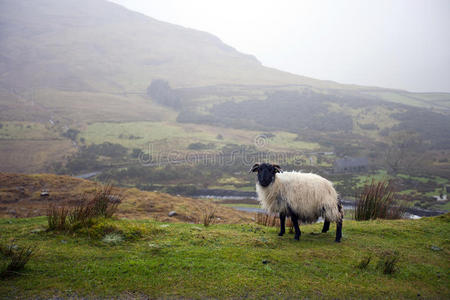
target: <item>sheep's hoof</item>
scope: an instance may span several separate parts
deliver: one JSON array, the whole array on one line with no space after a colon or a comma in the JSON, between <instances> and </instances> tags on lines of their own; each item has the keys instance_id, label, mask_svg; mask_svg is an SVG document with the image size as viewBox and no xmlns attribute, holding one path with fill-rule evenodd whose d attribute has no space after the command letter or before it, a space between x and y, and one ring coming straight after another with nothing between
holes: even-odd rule
<instances>
[{"instance_id":1,"label":"sheep's hoof","mask_svg":"<svg viewBox=\"0 0 450 300\"><path fill-rule=\"evenodd\" d=\"M278 233L278 236L283 236L284 234L285 233L282 232Z\"/></svg>"},{"instance_id":2,"label":"sheep's hoof","mask_svg":"<svg viewBox=\"0 0 450 300\"><path fill-rule=\"evenodd\" d=\"M335 240L336 243L340 243L342 241L340 240Z\"/></svg>"},{"instance_id":3,"label":"sheep's hoof","mask_svg":"<svg viewBox=\"0 0 450 300\"><path fill-rule=\"evenodd\" d=\"M299 238L299 236L295 236L295 238L294 239L298 241L299 241L300 236Z\"/></svg>"}]
</instances>

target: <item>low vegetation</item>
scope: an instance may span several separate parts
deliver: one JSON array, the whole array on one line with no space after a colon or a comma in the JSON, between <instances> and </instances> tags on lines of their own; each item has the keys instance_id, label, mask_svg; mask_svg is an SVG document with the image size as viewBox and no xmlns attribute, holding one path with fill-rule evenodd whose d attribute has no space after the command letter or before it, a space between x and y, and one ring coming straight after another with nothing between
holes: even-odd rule
<instances>
[{"instance_id":1,"label":"low vegetation","mask_svg":"<svg viewBox=\"0 0 450 300\"><path fill-rule=\"evenodd\" d=\"M0 245L1 266L0 264L0 280L10 276L19 275L36 251L34 246L30 246L20 247L12 242L9 246Z\"/></svg>"},{"instance_id":2,"label":"low vegetation","mask_svg":"<svg viewBox=\"0 0 450 300\"><path fill-rule=\"evenodd\" d=\"M394 192L390 182L386 181L375 182L373 179L372 182L364 187L363 191L356 200L354 219L360 221L380 218L383 219L400 219L403 215L405 211L405 207L396 202Z\"/></svg>"},{"instance_id":3,"label":"low vegetation","mask_svg":"<svg viewBox=\"0 0 450 300\"><path fill-rule=\"evenodd\" d=\"M95 218L111 218L117 211L118 206L121 202L121 195L113 193L113 186L110 184L106 184L97 190L89 200L86 194L83 195L81 200L74 206L56 206L53 204L50 205L47 211L48 230L73 230L78 228L89 227L95 223Z\"/></svg>"},{"instance_id":4,"label":"low vegetation","mask_svg":"<svg viewBox=\"0 0 450 300\"><path fill-rule=\"evenodd\" d=\"M330 238L334 230L327 234L313 235L309 233L321 231L321 224L306 225L302 226L303 233L299 242L294 240L290 234L281 237L277 236L278 228L252 224L216 224L205 227L195 224L158 222L151 220L125 220L105 219L85 232L79 231L71 234L55 231L45 232L46 218L0 219L1 243L14 238L22 242L24 247L35 245L40 249L22 270L23 276L14 276L7 279L7 284L0 284L0 295L5 298L134 298L246 298L370 298L374 299L423 297L444 299L450 297L449 274L449 255L450 215L414 220L395 220L345 221L342 243L336 244ZM374 257L364 268L355 267L367 256Z\"/></svg>"}]
</instances>

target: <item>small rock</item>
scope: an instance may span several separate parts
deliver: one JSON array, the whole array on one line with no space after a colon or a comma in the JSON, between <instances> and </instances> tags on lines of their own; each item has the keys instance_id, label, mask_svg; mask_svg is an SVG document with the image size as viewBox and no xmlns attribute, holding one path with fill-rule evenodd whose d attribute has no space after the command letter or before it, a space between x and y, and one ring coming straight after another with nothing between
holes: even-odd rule
<instances>
[{"instance_id":1,"label":"small rock","mask_svg":"<svg viewBox=\"0 0 450 300\"><path fill-rule=\"evenodd\" d=\"M61 240L61 243L66 244L68 242L65 240Z\"/></svg>"},{"instance_id":2,"label":"small rock","mask_svg":"<svg viewBox=\"0 0 450 300\"><path fill-rule=\"evenodd\" d=\"M176 211L170 211L168 214L169 217L173 217L173 216L177 215Z\"/></svg>"},{"instance_id":3,"label":"small rock","mask_svg":"<svg viewBox=\"0 0 450 300\"><path fill-rule=\"evenodd\" d=\"M202 231L203 229L197 226L193 226L192 229L195 230Z\"/></svg>"},{"instance_id":4,"label":"small rock","mask_svg":"<svg viewBox=\"0 0 450 300\"><path fill-rule=\"evenodd\" d=\"M169 226L169 224L164 224L159 226L162 228L170 227Z\"/></svg>"},{"instance_id":5,"label":"small rock","mask_svg":"<svg viewBox=\"0 0 450 300\"><path fill-rule=\"evenodd\" d=\"M268 264L270 262L267 260L263 260L262 263L264 264Z\"/></svg>"},{"instance_id":6,"label":"small rock","mask_svg":"<svg viewBox=\"0 0 450 300\"><path fill-rule=\"evenodd\" d=\"M442 249L440 247L433 245L432 244L431 249L434 251L441 251Z\"/></svg>"},{"instance_id":7,"label":"small rock","mask_svg":"<svg viewBox=\"0 0 450 300\"><path fill-rule=\"evenodd\" d=\"M37 228L32 230L31 229L30 233L38 233L43 231L43 229Z\"/></svg>"}]
</instances>

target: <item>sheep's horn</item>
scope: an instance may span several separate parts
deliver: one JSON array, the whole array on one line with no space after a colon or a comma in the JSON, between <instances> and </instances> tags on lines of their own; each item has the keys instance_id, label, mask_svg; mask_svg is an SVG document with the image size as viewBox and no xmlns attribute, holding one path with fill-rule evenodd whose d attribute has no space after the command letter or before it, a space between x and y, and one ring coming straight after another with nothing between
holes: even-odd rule
<instances>
[{"instance_id":1,"label":"sheep's horn","mask_svg":"<svg viewBox=\"0 0 450 300\"><path fill-rule=\"evenodd\" d=\"M282 173L280 172L284 172L283 171L279 165L275 165L275 163L273 166L277 172Z\"/></svg>"},{"instance_id":2,"label":"sheep's horn","mask_svg":"<svg viewBox=\"0 0 450 300\"><path fill-rule=\"evenodd\" d=\"M252 168L250 169L249 173L256 172L258 169L259 168L259 164L254 164Z\"/></svg>"}]
</instances>

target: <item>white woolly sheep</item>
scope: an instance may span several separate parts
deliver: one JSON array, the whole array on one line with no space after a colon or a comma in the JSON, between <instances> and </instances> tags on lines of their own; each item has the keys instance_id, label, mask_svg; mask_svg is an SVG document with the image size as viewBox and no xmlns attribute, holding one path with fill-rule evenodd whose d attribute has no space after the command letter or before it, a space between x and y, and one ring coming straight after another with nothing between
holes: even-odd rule
<instances>
[{"instance_id":1,"label":"white woolly sheep","mask_svg":"<svg viewBox=\"0 0 450 300\"><path fill-rule=\"evenodd\" d=\"M324 217L324 225L322 230L323 234L329 230L330 222L337 222L336 237L335 242L340 242L342 235L342 222L344 213L336 192L331 182L324 178L318 175L310 173L292 172L283 172L279 166L264 163L254 165L249 172L258 172L258 180L256 184L256 189L259 201L264 209L270 214L279 213L280 219L280 237L285 233L285 222L286 216L290 216L295 229L295 239L299 240L301 233L298 223L298 219L305 223L311 223L316 221L320 217Z\"/></svg>"}]
</instances>

